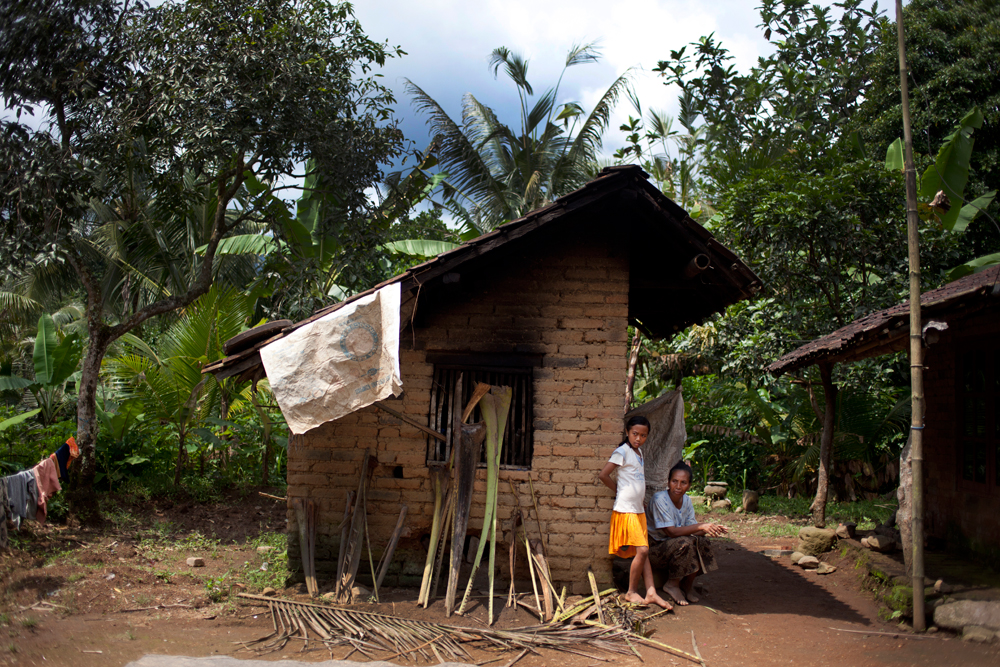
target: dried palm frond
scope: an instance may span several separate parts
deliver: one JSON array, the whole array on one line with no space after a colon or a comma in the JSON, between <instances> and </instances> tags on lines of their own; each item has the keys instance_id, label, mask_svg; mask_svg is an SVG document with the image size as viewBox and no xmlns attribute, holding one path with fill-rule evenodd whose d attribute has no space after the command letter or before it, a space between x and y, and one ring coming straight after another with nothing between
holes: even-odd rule
<instances>
[{"instance_id":1,"label":"dried palm frond","mask_svg":"<svg viewBox=\"0 0 1000 667\"><path fill-rule=\"evenodd\" d=\"M697 658L683 651L632 633L626 626L569 623L540 625L509 630L501 630L457 627L332 606L278 599L242 593L237 597L267 604L272 617L273 632L252 642L239 642L244 648L263 653L281 650L291 639L300 639L307 644L311 637L327 647L348 646L364 655L371 660L375 659L368 651L392 653L391 657L417 654L427 661L440 652L457 661L468 660L472 657L462 645L471 644L484 649L512 651L548 649L561 651L603 661L595 652L625 655L638 653L630 642L639 642L696 662Z\"/></svg>"}]
</instances>

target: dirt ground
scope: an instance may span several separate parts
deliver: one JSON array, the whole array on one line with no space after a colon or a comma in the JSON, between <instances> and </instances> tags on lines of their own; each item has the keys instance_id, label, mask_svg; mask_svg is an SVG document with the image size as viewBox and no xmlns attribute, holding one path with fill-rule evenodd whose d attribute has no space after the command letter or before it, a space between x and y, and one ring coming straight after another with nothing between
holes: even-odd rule
<instances>
[{"instance_id":1,"label":"dirt ground","mask_svg":"<svg viewBox=\"0 0 1000 667\"><path fill-rule=\"evenodd\" d=\"M213 505L186 503L149 503L110 513L109 525L99 532L28 524L15 537L15 548L0 555L3 589L0 611L0 664L93 666L122 665L149 653L194 656L228 655L272 661L286 658L310 661L346 658L349 648L326 649L314 642L303 652L301 642L292 642L281 651L261 656L239 648L239 643L267 635L272 625L266 610L229 595L240 590L252 591L263 582L264 563L275 563L274 551L257 552L263 536L284 529L284 503L254 495ZM897 622L889 622L847 550L837 548L823 558L839 569L828 576L800 570L786 558L771 559L762 550L792 547L794 537L765 537L794 531L781 529L786 519L728 515L720 519L731 527L732 539L716 542L719 570L705 576L702 602L650 620L647 625L656 640L692 653L692 631L706 665L934 665L1000 665L1000 644L975 645L943 632L916 638ZM359 608L441 623L483 627L487 612L480 601L463 617L445 618L440 600L424 610L415 606L416 589L384 590L382 604L358 604ZM599 660L545 650L519 659L517 667L597 667ZM538 623L526 610L503 608L497 625L508 628ZM639 649L645 663L660 665L693 664L646 646ZM517 654L472 650L473 663L506 666ZM638 657L607 656L608 662L634 667L644 664ZM203 557L204 568L187 567L186 558ZM391 661L401 665L418 664L396 656ZM283 596L306 599L289 588ZM242 580L247 589L231 585Z\"/></svg>"}]
</instances>

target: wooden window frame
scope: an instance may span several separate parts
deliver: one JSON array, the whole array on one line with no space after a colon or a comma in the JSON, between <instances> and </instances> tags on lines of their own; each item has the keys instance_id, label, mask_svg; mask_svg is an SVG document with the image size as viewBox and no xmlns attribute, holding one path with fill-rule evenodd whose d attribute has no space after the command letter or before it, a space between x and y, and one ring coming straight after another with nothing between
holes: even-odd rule
<instances>
[{"instance_id":1,"label":"wooden window frame","mask_svg":"<svg viewBox=\"0 0 1000 667\"><path fill-rule=\"evenodd\" d=\"M435 363L434 367L428 421L431 428L445 434L447 442L428 437L426 463L448 462L451 452L451 442L452 420L449 413L457 373L463 373L461 405L466 405L477 381L490 384L512 386L513 395L501 452L501 469L514 470L531 470L533 451L533 368L529 366L501 366L464 363ZM470 424L482 420L478 405L469 419ZM485 457L478 466L485 467Z\"/></svg>"},{"instance_id":2,"label":"wooden window frame","mask_svg":"<svg viewBox=\"0 0 1000 667\"><path fill-rule=\"evenodd\" d=\"M960 488L966 491L984 495L993 495L1000 492L1000 352L993 339L976 339L962 342L956 350L955 378L956 394L956 450L957 478ZM978 368L982 371L982 386L970 385L968 373L975 373ZM981 429L969 424L970 419L982 421ZM980 463L982 467L982 476L977 473Z\"/></svg>"}]
</instances>

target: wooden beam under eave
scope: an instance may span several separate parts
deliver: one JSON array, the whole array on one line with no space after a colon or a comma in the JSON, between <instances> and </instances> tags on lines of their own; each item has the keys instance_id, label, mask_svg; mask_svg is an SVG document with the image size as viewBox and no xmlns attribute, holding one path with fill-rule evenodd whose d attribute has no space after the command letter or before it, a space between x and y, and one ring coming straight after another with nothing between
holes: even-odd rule
<instances>
[{"instance_id":1,"label":"wooden beam under eave","mask_svg":"<svg viewBox=\"0 0 1000 667\"><path fill-rule=\"evenodd\" d=\"M263 367L259 351L255 351L254 354L234 364L225 366L220 370L213 373L218 380L222 380L239 375L258 366Z\"/></svg>"}]
</instances>

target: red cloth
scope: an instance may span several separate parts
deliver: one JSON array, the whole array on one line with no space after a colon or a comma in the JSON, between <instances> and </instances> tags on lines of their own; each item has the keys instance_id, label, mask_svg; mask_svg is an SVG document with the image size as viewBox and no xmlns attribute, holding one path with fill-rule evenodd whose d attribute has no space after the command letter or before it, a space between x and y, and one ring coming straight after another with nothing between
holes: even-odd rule
<instances>
[{"instance_id":1,"label":"red cloth","mask_svg":"<svg viewBox=\"0 0 1000 667\"><path fill-rule=\"evenodd\" d=\"M50 457L45 459L35 466L34 470L38 492L38 498L36 520L40 523L44 523L47 509L46 504L47 499L62 489L58 479L58 468L55 459Z\"/></svg>"}]
</instances>

